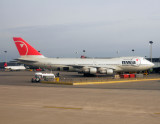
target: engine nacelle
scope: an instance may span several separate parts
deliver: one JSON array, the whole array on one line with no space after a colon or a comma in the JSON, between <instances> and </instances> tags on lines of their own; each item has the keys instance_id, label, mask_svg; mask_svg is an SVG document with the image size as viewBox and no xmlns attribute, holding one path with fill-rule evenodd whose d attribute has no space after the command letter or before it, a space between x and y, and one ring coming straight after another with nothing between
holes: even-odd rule
<instances>
[{"instance_id":1,"label":"engine nacelle","mask_svg":"<svg viewBox=\"0 0 160 124\"><path fill-rule=\"evenodd\" d=\"M107 69L106 72L107 75L112 75L114 73L113 69Z\"/></svg>"},{"instance_id":2,"label":"engine nacelle","mask_svg":"<svg viewBox=\"0 0 160 124\"><path fill-rule=\"evenodd\" d=\"M102 74L112 75L114 73L113 69L99 68L97 71L97 68L83 68L83 73L94 74L96 74L98 71L101 75Z\"/></svg>"},{"instance_id":3,"label":"engine nacelle","mask_svg":"<svg viewBox=\"0 0 160 124\"><path fill-rule=\"evenodd\" d=\"M105 68L99 68L98 70L100 74L106 74L106 72L107 72Z\"/></svg>"},{"instance_id":4,"label":"engine nacelle","mask_svg":"<svg viewBox=\"0 0 160 124\"><path fill-rule=\"evenodd\" d=\"M114 73L113 69L100 68L98 70L100 74L104 74L111 75Z\"/></svg>"},{"instance_id":5,"label":"engine nacelle","mask_svg":"<svg viewBox=\"0 0 160 124\"><path fill-rule=\"evenodd\" d=\"M83 68L83 73L94 74L98 73L97 72L97 68Z\"/></svg>"},{"instance_id":6,"label":"engine nacelle","mask_svg":"<svg viewBox=\"0 0 160 124\"><path fill-rule=\"evenodd\" d=\"M89 71L90 74L96 74L97 72L97 68L90 68Z\"/></svg>"},{"instance_id":7,"label":"engine nacelle","mask_svg":"<svg viewBox=\"0 0 160 124\"><path fill-rule=\"evenodd\" d=\"M90 72L89 68L84 68L82 69L83 73L89 73Z\"/></svg>"}]
</instances>

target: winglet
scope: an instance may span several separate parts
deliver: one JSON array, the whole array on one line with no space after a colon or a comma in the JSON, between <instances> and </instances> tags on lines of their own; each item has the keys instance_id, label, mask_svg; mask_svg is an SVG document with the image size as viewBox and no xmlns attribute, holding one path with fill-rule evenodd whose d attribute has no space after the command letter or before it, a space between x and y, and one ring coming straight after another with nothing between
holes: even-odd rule
<instances>
[{"instance_id":1,"label":"winglet","mask_svg":"<svg viewBox=\"0 0 160 124\"><path fill-rule=\"evenodd\" d=\"M38 56L43 54L40 53L34 48L30 45L24 40L20 37L13 37L13 39L18 50L21 57L22 56L35 55Z\"/></svg>"}]
</instances>

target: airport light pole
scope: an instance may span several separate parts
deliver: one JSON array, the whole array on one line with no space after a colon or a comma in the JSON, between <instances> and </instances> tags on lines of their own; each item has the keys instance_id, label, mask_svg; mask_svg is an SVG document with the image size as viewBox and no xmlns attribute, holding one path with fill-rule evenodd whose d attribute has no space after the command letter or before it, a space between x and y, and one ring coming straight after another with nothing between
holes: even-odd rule
<instances>
[{"instance_id":1,"label":"airport light pole","mask_svg":"<svg viewBox=\"0 0 160 124\"><path fill-rule=\"evenodd\" d=\"M4 51L5 55L5 61L7 64L7 54L6 56L7 52L8 51Z\"/></svg>"},{"instance_id":2,"label":"airport light pole","mask_svg":"<svg viewBox=\"0 0 160 124\"><path fill-rule=\"evenodd\" d=\"M85 58L85 52L87 51L83 50L84 56Z\"/></svg>"},{"instance_id":3,"label":"airport light pole","mask_svg":"<svg viewBox=\"0 0 160 124\"><path fill-rule=\"evenodd\" d=\"M133 55L134 53L134 51L136 50L132 49Z\"/></svg>"},{"instance_id":4,"label":"airport light pole","mask_svg":"<svg viewBox=\"0 0 160 124\"><path fill-rule=\"evenodd\" d=\"M117 57L119 57L119 50L117 50L116 53L117 53Z\"/></svg>"},{"instance_id":5,"label":"airport light pole","mask_svg":"<svg viewBox=\"0 0 160 124\"><path fill-rule=\"evenodd\" d=\"M76 58L78 58L78 52L76 50L75 55L76 53Z\"/></svg>"},{"instance_id":6,"label":"airport light pole","mask_svg":"<svg viewBox=\"0 0 160 124\"><path fill-rule=\"evenodd\" d=\"M150 57L152 63L152 47L153 41L149 41L150 47Z\"/></svg>"}]
</instances>

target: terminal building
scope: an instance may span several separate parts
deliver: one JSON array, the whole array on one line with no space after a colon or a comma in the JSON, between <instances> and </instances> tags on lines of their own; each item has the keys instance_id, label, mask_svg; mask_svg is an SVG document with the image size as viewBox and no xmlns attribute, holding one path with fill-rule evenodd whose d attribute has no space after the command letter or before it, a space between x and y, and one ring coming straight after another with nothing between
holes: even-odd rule
<instances>
[{"instance_id":1,"label":"terminal building","mask_svg":"<svg viewBox=\"0 0 160 124\"><path fill-rule=\"evenodd\" d=\"M152 63L154 63L153 72L158 73L160 73L160 58L152 58ZM145 58L150 61L151 61L151 58Z\"/></svg>"}]
</instances>

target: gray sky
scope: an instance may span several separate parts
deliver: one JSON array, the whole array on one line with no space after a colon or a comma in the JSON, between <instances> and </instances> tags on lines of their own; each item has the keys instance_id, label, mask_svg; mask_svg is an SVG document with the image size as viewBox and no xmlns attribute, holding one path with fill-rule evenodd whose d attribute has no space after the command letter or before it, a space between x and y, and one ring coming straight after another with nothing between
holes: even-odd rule
<instances>
[{"instance_id":1,"label":"gray sky","mask_svg":"<svg viewBox=\"0 0 160 124\"><path fill-rule=\"evenodd\" d=\"M153 57L160 57L160 33L159 35L160 27L160 0L0 0L0 61L4 61L4 52L2 51L8 50L7 56L8 60L20 57L12 39L12 36L21 37L38 50L40 50L42 54L48 57L76 57L81 55L84 48L86 51L86 55L90 57L116 57L117 55L116 51L119 50L119 56L145 56L149 57L149 41L151 40L154 42L153 47ZM131 49L135 49L134 55L132 52ZM79 52L76 56L75 52Z\"/></svg>"}]
</instances>

